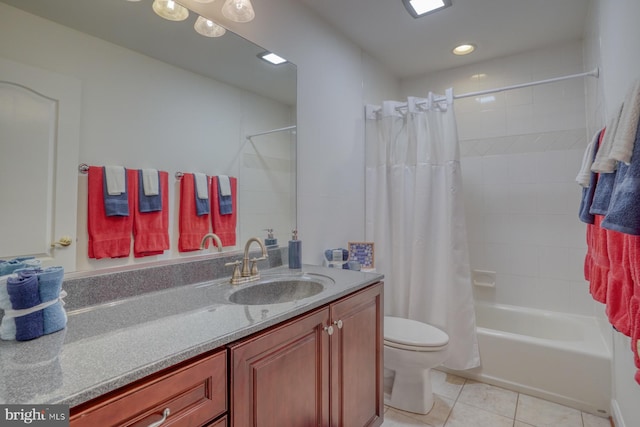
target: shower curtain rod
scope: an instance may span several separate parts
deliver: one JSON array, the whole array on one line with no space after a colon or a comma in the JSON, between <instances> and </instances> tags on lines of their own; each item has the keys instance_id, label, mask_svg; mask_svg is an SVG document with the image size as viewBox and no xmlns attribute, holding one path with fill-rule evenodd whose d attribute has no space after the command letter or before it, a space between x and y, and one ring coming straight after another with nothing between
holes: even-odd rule
<instances>
[{"instance_id":1,"label":"shower curtain rod","mask_svg":"<svg viewBox=\"0 0 640 427\"><path fill-rule=\"evenodd\" d=\"M251 140L253 137L258 136L265 135L273 133L287 131L291 130L295 130L297 127L296 125L292 125L286 127L275 129L248 135L246 137L247 140Z\"/></svg>"},{"instance_id":2,"label":"shower curtain rod","mask_svg":"<svg viewBox=\"0 0 640 427\"><path fill-rule=\"evenodd\" d=\"M457 95L453 94L453 99L458 99L483 95L502 92L504 91L528 87L561 81L575 78L592 76L598 78L599 76L599 68L598 67L588 72L586 72L563 76L537 81L519 84L486 90L471 92ZM366 107L366 119L376 119L375 114L382 109L378 106L368 105ZM446 97L437 97L433 100L437 102L446 100ZM396 107L396 111L407 107L406 103L403 105ZM418 105L424 105L428 102L426 101L415 103Z\"/></svg>"},{"instance_id":3,"label":"shower curtain rod","mask_svg":"<svg viewBox=\"0 0 640 427\"><path fill-rule=\"evenodd\" d=\"M599 77L599 68L596 68L588 72L581 73L563 76L537 81L519 84L497 88L473 92L471 92L453 96L454 99L458 99L495 93L516 89L528 87L561 81L575 78L591 76L595 77ZM446 100L446 97L438 97L433 100L438 101ZM421 105L425 103L417 103Z\"/></svg>"}]
</instances>

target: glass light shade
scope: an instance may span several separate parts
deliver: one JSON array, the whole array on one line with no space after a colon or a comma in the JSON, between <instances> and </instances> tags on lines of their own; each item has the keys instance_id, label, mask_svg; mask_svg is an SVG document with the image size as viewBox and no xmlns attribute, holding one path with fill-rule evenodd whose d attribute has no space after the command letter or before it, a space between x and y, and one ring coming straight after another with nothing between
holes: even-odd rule
<instances>
[{"instance_id":1,"label":"glass light shade","mask_svg":"<svg viewBox=\"0 0 640 427\"><path fill-rule=\"evenodd\" d=\"M165 19L173 21L182 21L188 18L189 12L186 8L176 3L172 0L154 0L152 7L155 13Z\"/></svg>"},{"instance_id":2,"label":"glass light shade","mask_svg":"<svg viewBox=\"0 0 640 427\"><path fill-rule=\"evenodd\" d=\"M250 21L254 19L255 13L250 0L226 0L226 1L222 8L222 14L228 19L235 22L241 23L245 23Z\"/></svg>"},{"instance_id":3,"label":"glass light shade","mask_svg":"<svg viewBox=\"0 0 640 427\"><path fill-rule=\"evenodd\" d=\"M216 0L194 0L195 2L204 4L213 2L214 1Z\"/></svg>"},{"instance_id":4,"label":"glass light shade","mask_svg":"<svg viewBox=\"0 0 640 427\"><path fill-rule=\"evenodd\" d=\"M226 29L210 20L207 19L199 15L194 25L195 31L204 36L209 37L220 37L226 33Z\"/></svg>"}]
</instances>

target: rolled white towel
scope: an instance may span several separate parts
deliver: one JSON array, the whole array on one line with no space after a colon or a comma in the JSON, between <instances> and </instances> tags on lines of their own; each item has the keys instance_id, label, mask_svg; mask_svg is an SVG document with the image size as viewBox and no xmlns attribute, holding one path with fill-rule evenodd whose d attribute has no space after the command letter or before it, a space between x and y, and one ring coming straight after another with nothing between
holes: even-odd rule
<instances>
[{"instance_id":1,"label":"rolled white towel","mask_svg":"<svg viewBox=\"0 0 640 427\"><path fill-rule=\"evenodd\" d=\"M640 114L640 78L633 84L624 101L624 105L615 135L611 150L610 157L629 165L632 156Z\"/></svg>"},{"instance_id":2,"label":"rolled white towel","mask_svg":"<svg viewBox=\"0 0 640 427\"><path fill-rule=\"evenodd\" d=\"M145 196L155 196L159 195L159 184L158 173L157 169L142 169L143 184L143 188Z\"/></svg>"},{"instance_id":3,"label":"rolled white towel","mask_svg":"<svg viewBox=\"0 0 640 427\"><path fill-rule=\"evenodd\" d=\"M121 166L104 166L105 173L106 177L107 187L107 191L109 195L120 195L126 192L125 177L125 168Z\"/></svg>"}]
</instances>

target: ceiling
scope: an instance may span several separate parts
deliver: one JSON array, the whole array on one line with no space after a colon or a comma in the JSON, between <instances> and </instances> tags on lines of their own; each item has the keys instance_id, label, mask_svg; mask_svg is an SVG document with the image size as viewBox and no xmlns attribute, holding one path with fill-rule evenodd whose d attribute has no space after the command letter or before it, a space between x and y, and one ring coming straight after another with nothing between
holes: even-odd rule
<instances>
[{"instance_id":1,"label":"ceiling","mask_svg":"<svg viewBox=\"0 0 640 427\"><path fill-rule=\"evenodd\" d=\"M335 28L386 66L396 77L405 78L503 56L564 41L582 39L590 0L452 0L452 6L435 13L415 19L405 10L402 0L300 0ZM476 51L465 57L454 56L450 51L460 43L474 43L477 47Z\"/></svg>"}]
</instances>

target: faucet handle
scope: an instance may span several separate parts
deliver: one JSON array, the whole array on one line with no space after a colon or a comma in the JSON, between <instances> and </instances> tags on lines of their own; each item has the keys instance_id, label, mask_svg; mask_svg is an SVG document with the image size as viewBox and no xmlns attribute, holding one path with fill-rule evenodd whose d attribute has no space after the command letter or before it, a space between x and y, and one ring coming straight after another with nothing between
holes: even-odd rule
<instances>
[{"instance_id":1,"label":"faucet handle","mask_svg":"<svg viewBox=\"0 0 640 427\"><path fill-rule=\"evenodd\" d=\"M240 271L240 267L241 261L237 260L233 262L230 262L226 263L223 265L228 266L234 266L233 272L232 275L232 281L237 280L235 279L240 279L241 276Z\"/></svg>"}]
</instances>

